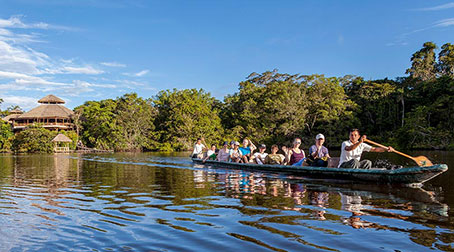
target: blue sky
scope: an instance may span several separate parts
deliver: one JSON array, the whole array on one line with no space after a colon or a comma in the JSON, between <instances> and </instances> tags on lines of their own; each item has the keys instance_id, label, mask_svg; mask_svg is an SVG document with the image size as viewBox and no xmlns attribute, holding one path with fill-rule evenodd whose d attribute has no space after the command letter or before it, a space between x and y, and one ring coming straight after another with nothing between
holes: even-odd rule
<instances>
[{"instance_id":1,"label":"blue sky","mask_svg":"<svg viewBox=\"0 0 454 252\"><path fill-rule=\"evenodd\" d=\"M129 92L136 92L147 99L163 89L203 88L219 99L237 91L238 83L252 72L262 72L276 68L285 73L320 74L331 76L357 75L370 79L404 76L405 69L409 67L411 54L420 49L424 42L433 41L439 46L445 43L454 43L454 1L318 1L289 0L285 1L258 0L254 1L226 0L222 1L132 0L0 0L0 97L5 101L0 108L5 109L11 105L18 105L27 110L35 106L38 99L48 94L54 94L66 100L70 109L88 100L98 100L117 97Z\"/></svg>"}]
</instances>

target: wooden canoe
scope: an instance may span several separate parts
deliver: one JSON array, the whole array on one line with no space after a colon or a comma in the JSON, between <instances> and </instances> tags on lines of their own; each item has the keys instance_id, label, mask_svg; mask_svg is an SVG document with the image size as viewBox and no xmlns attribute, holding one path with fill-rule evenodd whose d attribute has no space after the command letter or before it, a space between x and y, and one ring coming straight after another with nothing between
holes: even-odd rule
<instances>
[{"instance_id":1,"label":"wooden canoe","mask_svg":"<svg viewBox=\"0 0 454 252\"><path fill-rule=\"evenodd\" d=\"M384 168L362 169L331 168L323 167L299 166L269 165L248 164L227 162L223 162L208 160L204 162L200 159L192 159L195 164L200 164L206 166L237 169L242 169L254 171L263 171L276 172L325 179L347 180L351 181L368 183L372 182L382 184L419 185L435 177L448 170L448 166L445 164L437 164L432 166L422 167L417 166L413 167L408 167L392 170L388 170Z\"/></svg>"}]
</instances>

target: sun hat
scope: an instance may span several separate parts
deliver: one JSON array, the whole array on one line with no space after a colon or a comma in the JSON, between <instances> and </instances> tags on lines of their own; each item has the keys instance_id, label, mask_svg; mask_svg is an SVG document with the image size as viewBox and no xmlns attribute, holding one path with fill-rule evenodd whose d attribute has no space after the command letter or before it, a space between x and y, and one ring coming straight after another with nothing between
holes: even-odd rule
<instances>
[{"instance_id":1,"label":"sun hat","mask_svg":"<svg viewBox=\"0 0 454 252\"><path fill-rule=\"evenodd\" d=\"M320 133L316 135L316 140L323 139L325 139L324 135Z\"/></svg>"}]
</instances>

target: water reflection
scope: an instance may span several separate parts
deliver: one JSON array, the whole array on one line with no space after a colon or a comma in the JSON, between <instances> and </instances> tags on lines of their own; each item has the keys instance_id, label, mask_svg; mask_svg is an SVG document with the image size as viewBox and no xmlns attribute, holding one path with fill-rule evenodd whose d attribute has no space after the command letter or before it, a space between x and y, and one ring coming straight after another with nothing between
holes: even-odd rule
<instances>
[{"instance_id":1,"label":"water reflection","mask_svg":"<svg viewBox=\"0 0 454 252\"><path fill-rule=\"evenodd\" d=\"M25 250L161 250L180 251L185 250L210 251L222 248L226 250L259 250L282 251L309 250L317 251L374 250L390 250L413 251L429 249L452 250L454 242L454 224L448 206L444 201L442 187L430 188L392 188L384 186L341 184L328 184L275 174L194 167L187 158L175 156L158 156L146 154L112 154L106 155L28 155L20 156L0 155L0 223L3 227L0 231L0 243L4 251Z\"/></svg>"}]
</instances>

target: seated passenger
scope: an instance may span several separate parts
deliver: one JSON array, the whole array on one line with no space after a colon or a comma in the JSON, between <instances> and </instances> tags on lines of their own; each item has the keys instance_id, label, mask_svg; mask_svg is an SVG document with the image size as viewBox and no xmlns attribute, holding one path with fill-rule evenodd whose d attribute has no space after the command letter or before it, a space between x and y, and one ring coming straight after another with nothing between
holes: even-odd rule
<instances>
[{"instance_id":1,"label":"seated passenger","mask_svg":"<svg viewBox=\"0 0 454 252\"><path fill-rule=\"evenodd\" d=\"M289 150L283 148L283 150L286 154L286 162L288 165L301 166L302 166L303 163L305 159L305 155L304 151L299 148L301 144L302 143L301 138L295 138L293 142L293 145L291 149Z\"/></svg>"},{"instance_id":2,"label":"seated passenger","mask_svg":"<svg viewBox=\"0 0 454 252\"><path fill-rule=\"evenodd\" d=\"M202 159L203 157L203 152L206 148L206 146L203 136L202 138L198 138L196 143L194 145L193 153L191 155L192 158L197 158Z\"/></svg>"},{"instance_id":3,"label":"seated passenger","mask_svg":"<svg viewBox=\"0 0 454 252\"><path fill-rule=\"evenodd\" d=\"M227 141L226 140L223 144L223 148L219 150L218 154L216 158L216 161L219 161L228 162L230 157L230 152L228 146L229 145Z\"/></svg>"},{"instance_id":4,"label":"seated passenger","mask_svg":"<svg viewBox=\"0 0 454 252\"><path fill-rule=\"evenodd\" d=\"M271 146L271 154L268 154L265 159L265 164L274 164L281 165L284 163L284 159L281 154L277 154L277 153L279 149L277 145L275 144Z\"/></svg>"},{"instance_id":5,"label":"seated passenger","mask_svg":"<svg viewBox=\"0 0 454 252\"><path fill-rule=\"evenodd\" d=\"M259 151L255 153L254 152L253 159L252 159L254 163L259 164L263 164L265 163L265 159L268 154L264 151L266 151L266 146L265 144L261 144L259 147Z\"/></svg>"},{"instance_id":6,"label":"seated passenger","mask_svg":"<svg viewBox=\"0 0 454 252\"><path fill-rule=\"evenodd\" d=\"M239 142L234 141L234 148L232 149L230 149L230 161L233 162L240 163L238 162L242 161L242 153L239 149Z\"/></svg>"},{"instance_id":7,"label":"seated passenger","mask_svg":"<svg viewBox=\"0 0 454 252\"><path fill-rule=\"evenodd\" d=\"M241 150L243 156L242 158L242 162L245 163L249 163L250 159L251 159L252 153L256 148L255 145L253 145L251 141L246 138L243 141L243 147L238 148Z\"/></svg>"},{"instance_id":8,"label":"seated passenger","mask_svg":"<svg viewBox=\"0 0 454 252\"><path fill-rule=\"evenodd\" d=\"M235 142L233 139L230 143L230 149L228 150L230 150L234 149L235 145L236 140Z\"/></svg>"},{"instance_id":9,"label":"seated passenger","mask_svg":"<svg viewBox=\"0 0 454 252\"><path fill-rule=\"evenodd\" d=\"M309 150L309 154L310 154L307 159L307 163L311 166L320 167L327 167L328 165L328 160L330 157L328 150L323 144L325 140L325 138L323 134L318 134L316 137L316 141L315 145L312 145Z\"/></svg>"},{"instance_id":10,"label":"seated passenger","mask_svg":"<svg viewBox=\"0 0 454 252\"><path fill-rule=\"evenodd\" d=\"M206 156L203 160L204 161L208 160L207 159L211 160L215 160L216 158L216 145L215 144L211 145L211 148L207 151Z\"/></svg>"}]
</instances>

